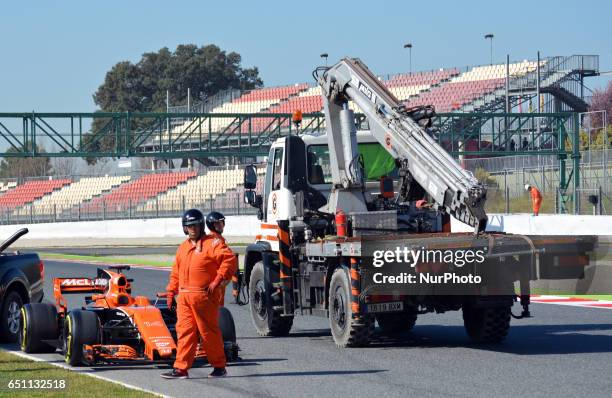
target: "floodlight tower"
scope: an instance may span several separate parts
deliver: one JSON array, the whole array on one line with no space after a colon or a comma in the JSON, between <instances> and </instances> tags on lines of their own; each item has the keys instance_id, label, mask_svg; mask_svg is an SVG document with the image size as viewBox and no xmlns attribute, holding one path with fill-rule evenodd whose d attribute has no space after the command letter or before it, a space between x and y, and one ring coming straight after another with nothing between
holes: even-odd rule
<instances>
[{"instance_id":1,"label":"floodlight tower","mask_svg":"<svg viewBox=\"0 0 612 398\"><path fill-rule=\"evenodd\" d=\"M493 42L494 34L490 33L489 33L484 36L485 39L489 39L490 41L490 63L492 66L493 62Z\"/></svg>"},{"instance_id":2,"label":"floodlight tower","mask_svg":"<svg viewBox=\"0 0 612 398\"><path fill-rule=\"evenodd\" d=\"M412 43L407 43L405 44L404 44L403 48L408 48L409 50L409 72L411 75L412 71L412 62L411 58L412 47L413 47Z\"/></svg>"}]
</instances>

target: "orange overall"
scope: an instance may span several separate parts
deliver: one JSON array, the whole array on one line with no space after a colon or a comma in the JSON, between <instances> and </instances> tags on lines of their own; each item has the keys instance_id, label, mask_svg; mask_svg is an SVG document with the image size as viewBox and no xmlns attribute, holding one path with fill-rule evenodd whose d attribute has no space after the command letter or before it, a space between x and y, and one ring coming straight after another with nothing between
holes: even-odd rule
<instances>
[{"instance_id":1,"label":"orange overall","mask_svg":"<svg viewBox=\"0 0 612 398\"><path fill-rule=\"evenodd\" d=\"M222 237L216 234L205 236L195 244L188 239L179 246L170 276L169 284L166 289L170 294L178 294L177 303L177 321L176 325L177 339L177 352L174 368L186 370L192 367L200 335L203 337L203 344L209 363L216 368L224 368L226 363L222 337L218 322L219 306L224 289L223 281L230 281L237 268L237 259ZM222 282L210 297L207 291L208 285L217 279Z\"/></svg>"},{"instance_id":2,"label":"orange overall","mask_svg":"<svg viewBox=\"0 0 612 398\"><path fill-rule=\"evenodd\" d=\"M531 197L532 201L533 212L536 217L539 213L540 208L542 200L542 196L540 192L535 187L531 187L530 190Z\"/></svg>"}]
</instances>

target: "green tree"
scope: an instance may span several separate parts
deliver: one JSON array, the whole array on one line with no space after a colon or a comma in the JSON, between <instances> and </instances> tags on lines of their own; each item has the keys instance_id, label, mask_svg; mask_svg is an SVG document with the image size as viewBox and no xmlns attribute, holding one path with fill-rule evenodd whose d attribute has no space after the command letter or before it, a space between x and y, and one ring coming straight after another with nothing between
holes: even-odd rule
<instances>
[{"instance_id":1,"label":"green tree","mask_svg":"<svg viewBox=\"0 0 612 398\"><path fill-rule=\"evenodd\" d=\"M52 168L49 157L4 157L0 162L0 177L7 178L17 178L22 181L25 177L46 176L51 174ZM45 149L41 145L37 145L37 153L46 153ZM5 152L10 153L23 152L12 147ZM25 151L30 152L32 147L30 143Z\"/></svg>"},{"instance_id":2,"label":"green tree","mask_svg":"<svg viewBox=\"0 0 612 398\"><path fill-rule=\"evenodd\" d=\"M187 88L191 91L192 98L202 100L223 90L231 88L245 90L261 87L263 84L257 68L242 68L240 54L233 52L227 53L215 45L198 46L193 44L178 45L174 52L165 47L156 52L145 53L136 64L126 61L119 62L107 72L104 82L93 95L94 102L102 112L163 112L166 108L166 92L169 92L170 102L174 104L187 102ZM112 151L116 144L115 135L105 129L102 135L96 136L109 121L104 118L95 118L92 124L92 132L84 137L83 150ZM89 164L95 163L96 158L86 158ZM142 127L134 121L130 128Z\"/></svg>"}]
</instances>

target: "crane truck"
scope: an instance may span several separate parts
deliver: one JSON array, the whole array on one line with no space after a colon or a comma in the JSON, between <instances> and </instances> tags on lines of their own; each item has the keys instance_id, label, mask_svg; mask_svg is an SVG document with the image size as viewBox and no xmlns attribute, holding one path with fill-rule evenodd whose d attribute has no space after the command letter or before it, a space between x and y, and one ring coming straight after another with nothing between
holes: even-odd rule
<instances>
[{"instance_id":1,"label":"crane truck","mask_svg":"<svg viewBox=\"0 0 612 398\"><path fill-rule=\"evenodd\" d=\"M402 332L414 327L418 314L462 310L465 327L470 339L479 342L502 342L509 329L513 303L519 299L523 309L517 318L529 316L530 281L536 279L579 278L589 261L588 252L595 245L593 237L527 236L485 232L487 216L484 208L487 190L469 171L463 169L428 133L433 107L406 109L359 59L345 57L334 66L317 68L312 74L322 89L326 127L325 134L290 135L278 138L271 146L266 166L262 195L255 191L258 175L254 165L246 166L244 180L246 202L257 209L262 231L246 249L243 271L238 277L241 285L247 288L251 317L258 334L264 336L283 336L289 334L296 314L328 317L334 342L341 347L366 345L370 341L376 321L384 333ZM395 264L398 275L382 275L373 263L375 255L385 252L384 259L391 260L394 254L408 253L416 248L427 251L479 250L486 265L471 264L460 270L456 264L435 260L429 263L423 261L411 268L400 262ZM403 267L420 276L458 271L461 278L478 271L489 279L487 286L474 286L472 282L453 290L431 283L397 284ZM370 131L357 131L351 101L364 113ZM450 231L450 216L474 227L474 233L454 233Z\"/></svg>"}]
</instances>

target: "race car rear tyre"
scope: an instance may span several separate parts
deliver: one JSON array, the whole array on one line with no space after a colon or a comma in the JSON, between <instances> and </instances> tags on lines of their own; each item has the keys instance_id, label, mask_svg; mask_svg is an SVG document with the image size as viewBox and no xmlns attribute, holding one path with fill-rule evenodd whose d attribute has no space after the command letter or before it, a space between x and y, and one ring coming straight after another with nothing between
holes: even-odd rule
<instances>
[{"instance_id":1,"label":"race car rear tyre","mask_svg":"<svg viewBox=\"0 0 612 398\"><path fill-rule=\"evenodd\" d=\"M19 342L21 350L27 353L48 353L56 351L56 347L43 342L41 340L56 340L59 336L58 319L56 307L53 305L45 303L30 303L25 305L21 308L20 319Z\"/></svg>"},{"instance_id":2,"label":"race car rear tyre","mask_svg":"<svg viewBox=\"0 0 612 398\"><path fill-rule=\"evenodd\" d=\"M378 324L384 334L393 334L410 331L416 323L417 317L416 311L404 311L406 312L390 313L385 313L377 314L376 317Z\"/></svg>"},{"instance_id":3,"label":"race car rear tyre","mask_svg":"<svg viewBox=\"0 0 612 398\"><path fill-rule=\"evenodd\" d=\"M98 317L93 311L79 310L75 310L70 312L66 318L64 325L64 349L65 361L72 366L81 366L85 364L83 353L83 345L90 345L99 344L100 340L100 322Z\"/></svg>"},{"instance_id":4,"label":"race car rear tyre","mask_svg":"<svg viewBox=\"0 0 612 398\"><path fill-rule=\"evenodd\" d=\"M3 324L0 324L0 342L13 343L18 340L18 334L20 326L19 318L20 316L20 310L23 304L22 296L15 290L9 290L5 295L0 310L0 320Z\"/></svg>"},{"instance_id":5,"label":"race car rear tyre","mask_svg":"<svg viewBox=\"0 0 612 398\"><path fill-rule=\"evenodd\" d=\"M468 335L473 342L482 343L498 343L503 341L506 337L510 326L511 314L511 307L507 306L481 308L469 306L463 306L463 313L464 325Z\"/></svg>"},{"instance_id":6,"label":"race car rear tyre","mask_svg":"<svg viewBox=\"0 0 612 398\"><path fill-rule=\"evenodd\" d=\"M236 342L236 332L235 325L232 314L228 309L224 307L220 307L219 312L219 327L220 327L224 342Z\"/></svg>"},{"instance_id":7,"label":"race car rear tyre","mask_svg":"<svg viewBox=\"0 0 612 398\"><path fill-rule=\"evenodd\" d=\"M293 316L282 316L282 311L273 309L271 296L271 292L266 291L264 276L264 266L262 261L255 263L250 276L249 287L249 298L250 312L252 320L257 332L261 336L287 336L291 329L293 322Z\"/></svg>"},{"instance_id":8,"label":"race car rear tyre","mask_svg":"<svg viewBox=\"0 0 612 398\"><path fill-rule=\"evenodd\" d=\"M364 346L368 344L374 329L374 317L370 315L365 315L354 314L352 310L352 303L349 274L345 268L341 267L336 269L332 275L329 291L329 317L331 330L334 341L338 347L349 347Z\"/></svg>"}]
</instances>

